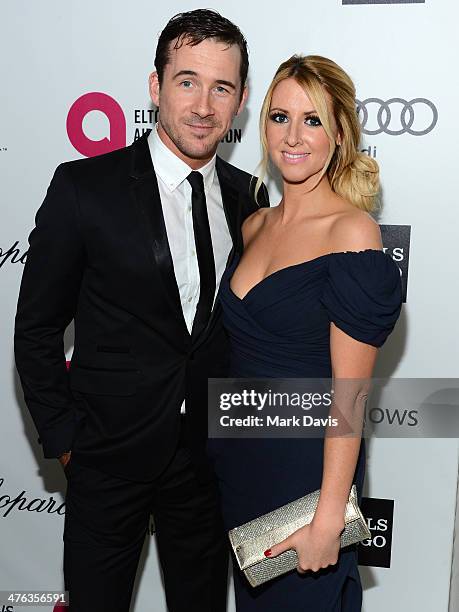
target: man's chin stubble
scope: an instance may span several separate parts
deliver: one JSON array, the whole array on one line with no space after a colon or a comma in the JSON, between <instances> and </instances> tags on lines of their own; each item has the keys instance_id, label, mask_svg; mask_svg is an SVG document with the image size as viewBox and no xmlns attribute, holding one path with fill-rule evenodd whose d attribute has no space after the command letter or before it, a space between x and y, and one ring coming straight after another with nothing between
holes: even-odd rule
<instances>
[{"instance_id":1,"label":"man's chin stubble","mask_svg":"<svg viewBox=\"0 0 459 612\"><path fill-rule=\"evenodd\" d=\"M197 150L183 146L183 143L179 142L177 146L181 152L183 154L192 159L205 159L211 157L218 146L218 142L214 144L210 144L201 149Z\"/></svg>"}]
</instances>

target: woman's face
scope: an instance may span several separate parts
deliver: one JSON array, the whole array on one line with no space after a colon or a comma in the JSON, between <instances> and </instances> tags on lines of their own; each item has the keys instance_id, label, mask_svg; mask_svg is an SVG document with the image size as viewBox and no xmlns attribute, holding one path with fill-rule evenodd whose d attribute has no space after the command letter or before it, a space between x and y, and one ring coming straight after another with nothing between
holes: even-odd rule
<instances>
[{"instance_id":1,"label":"woman's face","mask_svg":"<svg viewBox=\"0 0 459 612\"><path fill-rule=\"evenodd\" d=\"M285 181L295 183L304 183L321 172L328 158L330 146L329 139L321 123L317 112L309 97L293 77L280 82L274 89L267 121L266 134L269 155L272 161L280 171ZM331 127L336 132L335 124Z\"/></svg>"}]
</instances>

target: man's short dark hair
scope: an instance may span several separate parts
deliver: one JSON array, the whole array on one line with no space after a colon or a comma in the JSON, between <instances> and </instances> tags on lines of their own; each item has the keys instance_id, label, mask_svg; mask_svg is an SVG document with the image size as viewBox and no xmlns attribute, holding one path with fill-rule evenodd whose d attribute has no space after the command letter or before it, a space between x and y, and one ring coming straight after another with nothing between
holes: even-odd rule
<instances>
[{"instance_id":1,"label":"man's short dark hair","mask_svg":"<svg viewBox=\"0 0 459 612\"><path fill-rule=\"evenodd\" d=\"M215 11L207 9L199 9L191 11L180 13L171 18L161 33L158 42L155 59L155 65L159 81L161 85L165 67L170 59L170 42L175 41L174 49L180 48L184 43L194 46L205 40L212 38L229 46L235 45L239 47L241 55L240 73L241 85L241 95L247 79L249 61L248 57L247 42L239 28L230 21Z\"/></svg>"}]
</instances>

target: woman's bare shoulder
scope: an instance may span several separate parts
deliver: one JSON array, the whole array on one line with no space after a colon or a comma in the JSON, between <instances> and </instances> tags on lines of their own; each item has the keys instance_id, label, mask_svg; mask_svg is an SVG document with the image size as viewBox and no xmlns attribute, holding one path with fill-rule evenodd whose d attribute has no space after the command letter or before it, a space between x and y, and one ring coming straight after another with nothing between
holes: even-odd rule
<instances>
[{"instance_id":1,"label":"woman's bare shoulder","mask_svg":"<svg viewBox=\"0 0 459 612\"><path fill-rule=\"evenodd\" d=\"M264 224L271 210L269 207L267 208L264 207L259 209L247 217L244 221L241 227L242 234L244 241L244 245L251 241L252 237L259 231Z\"/></svg>"},{"instance_id":2,"label":"woman's bare shoulder","mask_svg":"<svg viewBox=\"0 0 459 612\"><path fill-rule=\"evenodd\" d=\"M340 251L345 251L350 250L357 251L367 249L381 249L382 245L380 229L378 223L366 212L357 208L353 208L345 211L335 217L330 229L330 239L333 244L333 250Z\"/></svg>"}]
</instances>

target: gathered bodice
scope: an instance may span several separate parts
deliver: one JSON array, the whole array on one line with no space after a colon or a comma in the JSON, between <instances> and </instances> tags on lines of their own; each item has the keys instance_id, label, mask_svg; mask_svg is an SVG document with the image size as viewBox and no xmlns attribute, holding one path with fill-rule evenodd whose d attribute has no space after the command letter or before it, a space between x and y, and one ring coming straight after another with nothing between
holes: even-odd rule
<instances>
[{"instance_id":1,"label":"gathered bodice","mask_svg":"<svg viewBox=\"0 0 459 612\"><path fill-rule=\"evenodd\" d=\"M220 291L224 324L230 336L231 348L231 375L235 377L331 377L330 346L330 321L357 340L379 347L383 344L393 328L400 313L402 298L400 271L390 256L375 248L361 251L347 251L330 253L275 271L255 285L241 299L231 290L232 275L240 259L238 253L222 277Z\"/></svg>"}]
</instances>

